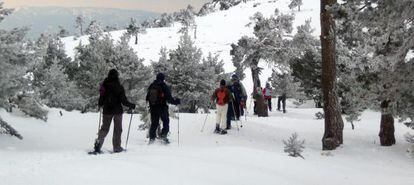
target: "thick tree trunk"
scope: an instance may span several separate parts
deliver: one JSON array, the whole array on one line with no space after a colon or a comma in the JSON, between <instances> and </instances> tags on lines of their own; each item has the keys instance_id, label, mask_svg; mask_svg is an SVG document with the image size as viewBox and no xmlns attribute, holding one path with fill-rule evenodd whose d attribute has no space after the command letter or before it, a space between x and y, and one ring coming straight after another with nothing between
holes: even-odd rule
<instances>
[{"instance_id":1,"label":"thick tree trunk","mask_svg":"<svg viewBox=\"0 0 414 185\"><path fill-rule=\"evenodd\" d=\"M256 103L256 107L257 115L260 117L268 117L268 111L266 103L264 98L260 89L261 85L259 76L259 72L258 63L259 60L256 56L255 59L253 59L251 67L252 77L254 86L253 87L253 98L255 99Z\"/></svg>"},{"instance_id":2,"label":"thick tree trunk","mask_svg":"<svg viewBox=\"0 0 414 185\"><path fill-rule=\"evenodd\" d=\"M394 125L394 119L392 115L388 110L389 106L389 101L384 100L381 104L382 111L380 127L380 130L379 134L381 146L390 146L396 143L394 134L395 130Z\"/></svg>"},{"instance_id":3,"label":"thick tree trunk","mask_svg":"<svg viewBox=\"0 0 414 185\"><path fill-rule=\"evenodd\" d=\"M335 4L337 0L321 0L321 35L322 57L322 86L324 106L323 106L325 118L325 131L322 140L322 150L334 150L343 143L343 121L341 115L340 107L336 91L336 72L335 49L334 21L330 12L324 8Z\"/></svg>"}]
</instances>

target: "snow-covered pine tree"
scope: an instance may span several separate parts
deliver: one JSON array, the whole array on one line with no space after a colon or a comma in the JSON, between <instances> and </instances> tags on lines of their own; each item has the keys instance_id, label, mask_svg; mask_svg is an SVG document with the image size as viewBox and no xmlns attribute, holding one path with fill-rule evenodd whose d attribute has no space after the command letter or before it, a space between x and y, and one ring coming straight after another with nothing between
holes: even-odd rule
<instances>
[{"instance_id":1,"label":"snow-covered pine tree","mask_svg":"<svg viewBox=\"0 0 414 185\"><path fill-rule=\"evenodd\" d=\"M194 29L194 39L196 39L196 31L197 26L195 20L195 15L193 9L193 7L189 5L186 9L181 9L178 18L179 22L182 24L182 28L180 29L178 33L189 34L187 33L191 30L189 29Z\"/></svg>"},{"instance_id":2,"label":"snow-covered pine tree","mask_svg":"<svg viewBox=\"0 0 414 185\"><path fill-rule=\"evenodd\" d=\"M272 71L272 75L268 80L274 90L273 93L274 96L280 96L284 94L289 98L293 98L299 100L303 100L305 99L305 95L301 89L300 84L299 82L294 81L294 77L289 73L291 72L282 72L273 69Z\"/></svg>"},{"instance_id":3,"label":"snow-covered pine tree","mask_svg":"<svg viewBox=\"0 0 414 185\"><path fill-rule=\"evenodd\" d=\"M304 159L302 152L303 152L305 148L304 143L305 145L305 140L299 140L298 138L298 134L295 132L290 136L288 140L283 140L284 145L284 152L289 154L289 156L296 157L300 157Z\"/></svg>"},{"instance_id":4,"label":"snow-covered pine tree","mask_svg":"<svg viewBox=\"0 0 414 185\"><path fill-rule=\"evenodd\" d=\"M275 11L275 15L268 18L263 17L262 13L257 13L251 18L254 24L255 22L254 31L255 37L249 37L245 36L238 40L237 45L233 43L231 53L233 62L238 72L244 71L244 68L251 67L253 84L260 84L260 80L259 75L262 69L258 67L260 61L266 61L266 62L283 66L287 66L287 61L294 55L291 44L293 42L285 37L290 34L291 34L294 17L293 15L289 15L279 14L278 8ZM267 108L258 109L258 116L267 116ZM258 103L258 107L266 107L261 100L255 102ZM257 92L254 86L253 93ZM261 97L259 96L253 95L256 97Z\"/></svg>"},{"instance_id":5,"label":"snow-covered pine tree","mask_svg":"<svg viewBox=\"0 0 414 185\"><path fill-rule=\"evenodd\" d=\"M100 84L107 75L108 71L113 68L115 68L116 61L114 59L115 54L113 41L110 37L106 35L101 37L101 39L97 39L91 38L89 40L90 44L86 45L79 45L76 49L77 53L75 58L75 62L76 66L72 65L71 68L71 75L68 75L76 82L77 88L80 90L82 97L87 101L82 109L82 113L89 110L97 110L97 102L99 97L99 93L98 91Z\"/></svg>"},{"instance_id":6,"label":"snow-covered pine tree","mask_svg":"<svg viewBox=\"0 0 414 185\"><path fill-rule=\"evenodd\" d=\"M127 32L130 36L134 36L135 38L135 43L137 46L138 42L138 34L143 33L145 33L145 27L141 27L137 22L136 19L132 18L131 19L131 20L127 28L126 27Z\"/></svg>"},{"instance_id":7,"label":"snow-covered pine tree","mask_svg":"<svg viewBox=\"0 0 414 185\"><path fill-rule=\"evenodd\" d=\"M16 98L19 93L28 92L31 82L28 73L31 69L32 64L31 55L31 50L30 45L24 39L28 29L26 28L16 28L10 31L4 30L0 30L0 81L0 108L4 108L10 111L12 106L19 106L24 111L26 105L20 102L18 102ZM23 139L21 135L7 123L0 118L0 133L7 134ZM0 2L0 21L3 20L5 16L9 15L12 11L11 9L7 9L3 7L3 2ZM36 106L32 107L33 111L41 110L40 107ZM28 100L32 100L36 97L30 96ZM42 117L44 115L33 115L35 116Z\"/></svg>"},{"instance_id":8,"label":"snow-covered pine tree","mask_svg":"<svg viewBox=\"0 0 414 185\"><path fill-rule=\"evenodd\" d=\"M89 34L89 39L92 40L92 39L95 40L101 39L99 38L102 37L104 32L103 27L99 21L93 20L89 25L84 33Z\"/></svg>"},{"instance_id":9,"label":"snow-covered pine tree","mask_svg":"<svg viewBox=\"0 0 414 185\"><path fill-rule=\"evenodd\" d=\"M407 57L409 52L413 50L414 46L414 30L413 26L414 18L412 13L414 10L414 3L411 1L367 1L359 0L357 1L346 1L333 7L338 23L338 36L342 39L353 54L359 56L348 62L349 65L353 67L349 81L353 81L358 83L349 84L350 88L346 95L353 106L366 105L363 107L357 107L355 113L355 120L358 116L359 112L371 107L382 110L381 128L380 129L381 141L385 140L390 142L380 144L388 145L393 144L394 136L393 116L397 116L402 120L408 119L413 120L414 116L413 99L414 101L413 74L413 60Z\"/></svg>"},{"instance_id":10,"label":"snow-covered pine tree","mask_svg":"<svg viewBox=\"0 0 414 185\"><path fill-rule=\"evenodd\" d=\"M301 11L301 8L300 8L303 4L302 0L291 0L291 3L287 6L291 9L295 9L294 8L298 7L298 11Z\"/></svg>"},{"instance_id":11,"label":"snow-covered pine tree","mask_svg":"<svg viewBox=\"0 0 414 185\"><path fill-rule=\"evenodd\" d=\"M138 57L136 53L129 45L130 35L128 34L124 34L114 49L115 56L113 57L115 68L119 71L120 75L120 80L126 91L126 95L130 101L139 104L145 103L146 91L151 79L151 68L143 65L144 59Z\"/></svg>"},{"instance_id":12,"label":"snow-covered pine tree","mask_svg":"<svg viewBox=\"0 0 414 185\"><path fill-rule=\"evenodd\" d=\"M178 48L170 51L168 57L165 48L161 50L161 56L158 63L153 63L153 68L155 73L162 72L166 75L166 80L171 86L172 91L175 96L182 98L182 104L180 105L181 111L195 113L200 108L204 108L208 107L209 98L214 90L219 73L224 69L220 69L223 64L217 61L217 57L210 56L203 61L202 58L202 53L200 49L196 47L186 32L181 36Z\"/></svg>"},{"instance_id":13,"label":"snow-covered pine tree","mask_svg":"<svg viewBox=\"0 0 414 185\"><path fill-rule=\"evenodd\" d=\"M85 22L85 19L83 15L81 14L77 16L76 15L75 26L78 30L79 28L79 32L80 36L83 35L83 30Z\"/></svg>"}]
</instances>

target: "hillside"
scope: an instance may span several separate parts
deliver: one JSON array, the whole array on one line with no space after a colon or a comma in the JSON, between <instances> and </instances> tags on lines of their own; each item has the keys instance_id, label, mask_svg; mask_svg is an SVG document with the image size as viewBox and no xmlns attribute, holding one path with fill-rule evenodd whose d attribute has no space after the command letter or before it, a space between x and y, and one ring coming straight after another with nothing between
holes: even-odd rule
<instances>
[{"instance_id":1,"label":"hillside","mask_svg":"<svg viewBox=\"0 0 414 185\"><path fill-rule=\"evenodd\" d=\"M311 0L305 1L301 12L289 10L288 6L289 0L279 0L275 1L263 0L255 0L242 3L225 11L219 11L200 17L196 17L197 29L197 38L194 43L201 49L206 57L209 53L218 54L225 64L224 67L226 72L232 72L234 69L231 59L230 52L232 43L236 43L238 39L245 35L249 36L253 36L253 28L245 25L250 23L250 17L257 12L261 12L265 16L273 15L276 8L282 13L287 14L294 13L296 18L294 22L294 28L305 23L305 20L312 19L312 25L315 29L314 36L320 35L319 15L319 0ZM175 49L178 44L180 34L177 33L181 26L178 22L171 27L147 29L147 33L139 35L139 44L135 45L132 39L130 44L140 58L144 58L147 65L154 61L158 61L160 48L165 47L168 49ZM83 44L87 44L88 36L84 36L74 42L73 37L68 37L63 39L68 55L74 57L74 48L79 45L80 40ZM249 69L246 73L248 77L243 81L249 93L252 88L252 84ZM266 81L272 71L263 62L262 65L266 69L261 77L262 81ZM115 41L126 31L124 30L109 32Z\"/></svg>"},{"instance_id":2,"label":"hillside","mask_svg":"<svg viewBox=\"0 0 414 185\"><path fill-rule=\"evenodd\" d=\"M104 27L109 26L117 28L124 28L129 22L131 17L134 17L139 22L149 19L159 17L158 13L140 10L129 10L109 8L86 8L76 7L72 8L58 7L22 7L16 8L13 13L5 18L5 20L0 23L0 29L11 29L17 27L29 26L30 30L28 34L28 38L37 38L43 32L55 33L59 31L58 26L61 26L66 29L72 34L78 33L75 27L75 17L82 14L85 18L85 23L88 24L93 20L101 22Z\"/></svg>"}]
</instances>

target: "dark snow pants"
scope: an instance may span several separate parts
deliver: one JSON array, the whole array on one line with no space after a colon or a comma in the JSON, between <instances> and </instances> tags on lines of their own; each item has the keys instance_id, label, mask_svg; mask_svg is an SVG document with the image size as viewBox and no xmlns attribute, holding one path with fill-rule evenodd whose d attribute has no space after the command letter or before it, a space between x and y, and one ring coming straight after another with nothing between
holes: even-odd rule
<instances>
[{"instance_id":1,"label":"dark snow pants","mask_svg":"<svg viewBox=\"0 0 414 185\"><path fill-rule=\"evenodd\" d=\"M284 109L281 109L285 112L286 111L285 107L286 109L286 96L279 96L278 99L278 109L280 112L281 108L281 102L282 104L282 108Z\"/></svg>"},{"instance_id":2,"label":"dark snow pants","mask_svg":"<svg viewBox=\"0 0 414 185\"><path fill-rule=\"evenodd\" d=\"M150 108L151 120L151 124L149 134L150 139L155 139L156 137L156 131L159 126L159 120L161 119L163 123L163 127L161 132L161 136L164 137L166 137L169 131L169 116L168 107L166 106L155 106Z\"/></svg>"},{"instance_id":3,"label":"dark snow pants","mask_svg":"<svg viewBox=\"0 0 414 185\"><path fill-rule=\"evenodd\" d=\"M103 117L103 121L102 125L98 134L98 139L99 143L103 144L106 137L110 129L110 126L113 118L114 121L114 129L112 141L113 143L113 149L116 150L121 149L121 145L122 127L122 114L104 114Z\"/></svg>"}]
</instances>

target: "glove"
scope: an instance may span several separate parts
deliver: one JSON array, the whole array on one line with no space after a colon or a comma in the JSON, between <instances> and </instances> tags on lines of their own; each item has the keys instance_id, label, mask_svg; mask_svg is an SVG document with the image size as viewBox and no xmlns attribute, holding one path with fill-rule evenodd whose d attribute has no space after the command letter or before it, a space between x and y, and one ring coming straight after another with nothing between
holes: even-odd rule
<instances>
[{"instance_id":1,"label":"glove","mask_svg":"<svg viewBox=\"0 0 414 185\"><path fill-rule=\"evenodd\" d=\"M133 104L128 108L133 109L137 108L136 107L136 106L137 105Z\"/></svg>"},{"instance_id":2,"label":"glove","mask_svg":"<svg viewBox=\"0 0 414 185\"><path fill-rule=\"evenodd\" d=\"M181 103L180 99L178 98L176 98L175 101L175 105L180 105Z\"/></svg>"}]
</instances>

